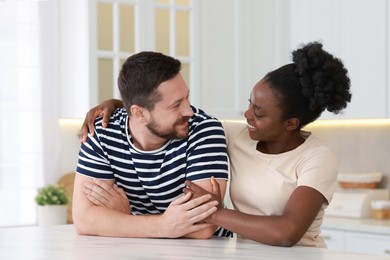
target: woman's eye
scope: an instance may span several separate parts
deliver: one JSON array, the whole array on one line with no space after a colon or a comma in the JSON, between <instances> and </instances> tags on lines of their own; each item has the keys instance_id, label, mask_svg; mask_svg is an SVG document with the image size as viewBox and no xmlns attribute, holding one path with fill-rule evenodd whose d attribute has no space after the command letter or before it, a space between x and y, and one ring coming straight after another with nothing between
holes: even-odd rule
<instances>
[{"instance_id":1,"label":"woman's eye","mask_svg":"<svg viewBox=\"0 0 390 260\"><path fill-rule=\"evenodd\" d=\"M264 116L262 114L260 110L260 109L254 106L253 109L253 114L257 117L259 118Z\"/></svg>"},{"instance_id":2,"label":"woman's eye","mask_svg":"<svg viewBox=\"0 0 390 260\"><path fill-rule=\"evenodd\" d=\"M253 114L258 118L264 117L260 114L256 113L256 112L255 110Z\"/></svg>"}]
</instances>

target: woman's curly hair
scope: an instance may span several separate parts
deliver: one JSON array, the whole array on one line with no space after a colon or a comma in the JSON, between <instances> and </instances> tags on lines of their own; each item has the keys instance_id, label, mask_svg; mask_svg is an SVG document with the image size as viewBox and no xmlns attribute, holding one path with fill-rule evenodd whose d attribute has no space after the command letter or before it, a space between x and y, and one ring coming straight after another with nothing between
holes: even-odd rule
<instances>
[{"instance_id":1,"label":"woman's curly hair","mask_svg":"<svg viewBox=\"0 0 390 260\"><path fill-rule=\"evenodd\" d=\"M322 44L318 42L313 42L302 46L291 53L293 62L281 67L267 74L264 79L270 86L274 93L279 99L279 106L284 110L284 119L296 117L300 120L300 128L312 122L318 118L325 109L336 114L346 107L351 98L350 87L350 81L347 70L343 65L342 61L324 50Z\"/></svg>"}]
</instances>

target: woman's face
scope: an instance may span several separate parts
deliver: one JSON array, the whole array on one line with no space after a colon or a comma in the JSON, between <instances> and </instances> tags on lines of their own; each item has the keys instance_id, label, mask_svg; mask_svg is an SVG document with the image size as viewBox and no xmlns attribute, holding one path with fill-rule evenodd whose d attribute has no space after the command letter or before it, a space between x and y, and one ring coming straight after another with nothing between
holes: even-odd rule
<instances>
[{"instance_id":1,"label":"woman's face","mask_svg":"<svg viewBox=\"0 0 390 260\"><path fill-rule=\"evenodd\" d=\"M282 118L282 111L278 104L279 100L275 94L275 92L271 90L268 83L263 79L254 86L251 93L249 103L249 107L245 113L248 125L248 131L251 139L264 142L276 142L280 141L286 132L285 126L285 122Z\"/></svg>"}]
</instances>

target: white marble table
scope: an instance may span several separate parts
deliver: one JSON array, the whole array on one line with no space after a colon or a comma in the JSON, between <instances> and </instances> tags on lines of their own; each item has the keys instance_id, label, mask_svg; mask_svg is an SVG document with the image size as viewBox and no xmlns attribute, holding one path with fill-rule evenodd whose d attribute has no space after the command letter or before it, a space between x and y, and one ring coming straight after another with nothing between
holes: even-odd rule
<instances>
[{"instance_id":1,"label":"white marble table","mask_svg":"<svg viewBox=\"0 0 390 260\"><path fill-rule=\"evenodd\" d=\"M365 260L389 259L389 257L348 253L328 250L295 246L290 248L277 247L264 245L247 240L219 238L214 238L207 240L181 239L147 239L83 236L77 235L72 224L59 226L36 227L0 228L0 259L48 259L52 260L67 259L84 259L88 260L109 259L115 260L122 259L225 259L308 259L356 260L363 259Z\"/></svg>"}]
</instances>

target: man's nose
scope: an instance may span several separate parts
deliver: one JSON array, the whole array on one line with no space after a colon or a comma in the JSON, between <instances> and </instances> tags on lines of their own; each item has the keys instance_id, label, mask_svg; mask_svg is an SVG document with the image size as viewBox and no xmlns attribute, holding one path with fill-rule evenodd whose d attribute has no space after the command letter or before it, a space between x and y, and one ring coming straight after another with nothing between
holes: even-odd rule
<instances>
[{"instance_id":1,"label":"man's nose","mask_svg":"<svg viewBox=\"0 0 390 260\"><path fill-rule=\"evenodd\" d=\"M194 113L190 105L190 104L189 100L185 100L187 101L183 103L182 115L187 117L191 117L195 114Z\"/></svg>"}]
</instances>

